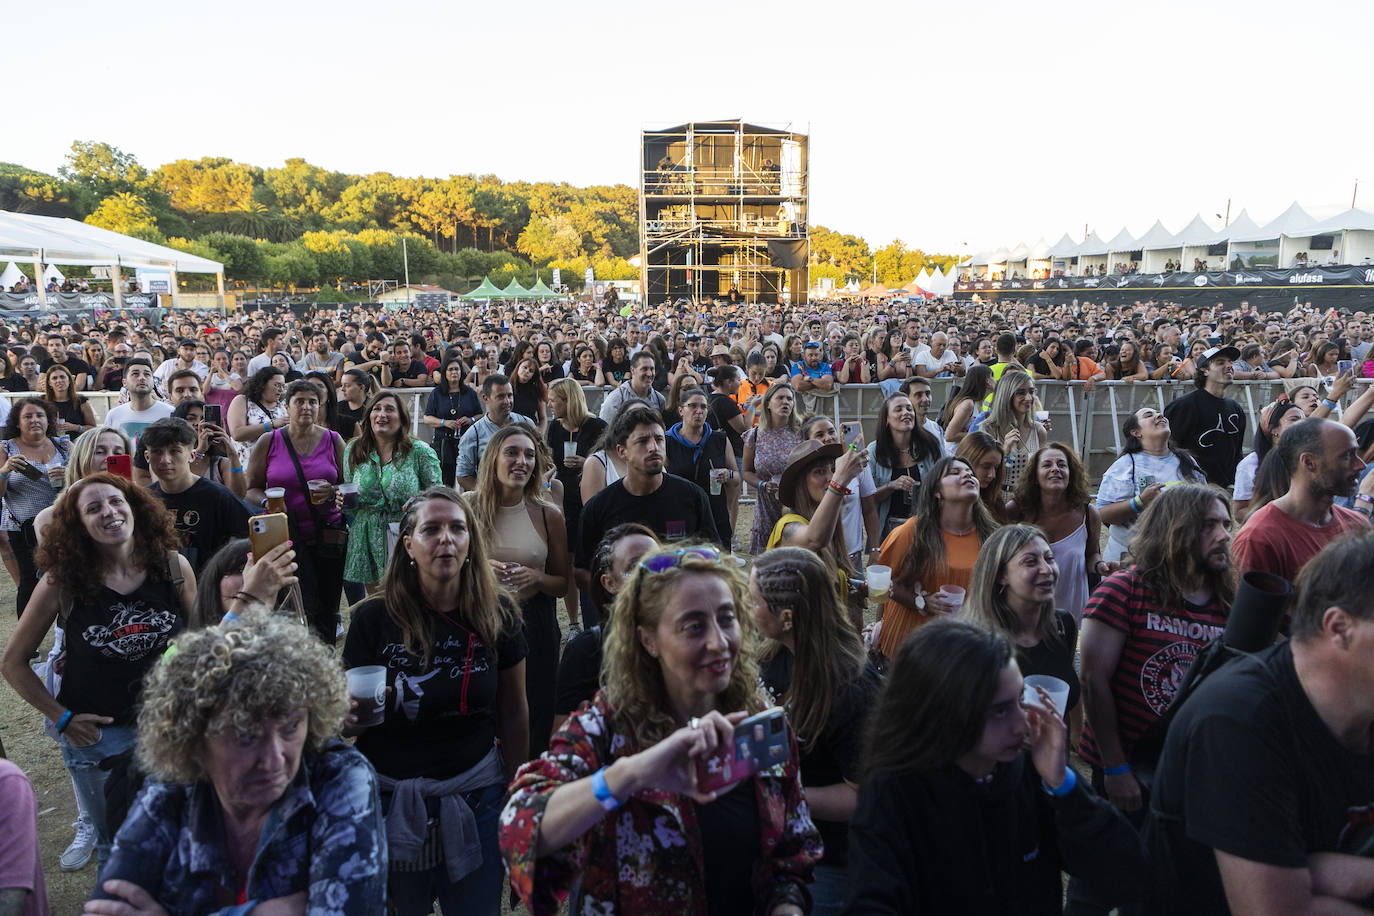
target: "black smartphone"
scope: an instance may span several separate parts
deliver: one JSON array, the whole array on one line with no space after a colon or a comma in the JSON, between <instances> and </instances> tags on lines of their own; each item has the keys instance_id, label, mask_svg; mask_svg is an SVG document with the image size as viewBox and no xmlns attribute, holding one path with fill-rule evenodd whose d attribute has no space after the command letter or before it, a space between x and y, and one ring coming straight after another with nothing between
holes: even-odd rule
<instances>
[{"instance_id":1,"label":"black smartphone","mask_svg":"<svg viewBox=\"0 0 1374 916\"><path fill-rule=\"evenodd\" d=\"M203 422L208 423L223 428L222 405L216 404L206 404L204 408L203 418Z\"/></svg>"}]
</instances>

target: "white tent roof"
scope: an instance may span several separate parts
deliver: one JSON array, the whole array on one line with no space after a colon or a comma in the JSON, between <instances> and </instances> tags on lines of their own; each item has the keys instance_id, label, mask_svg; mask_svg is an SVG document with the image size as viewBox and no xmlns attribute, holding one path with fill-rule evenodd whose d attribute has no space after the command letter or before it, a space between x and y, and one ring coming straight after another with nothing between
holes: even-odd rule
<instances>
[{"instance_id":1,"label":"white tent roof","mask_svg":"<svg viewBox=\"0 0 1374 916\"><path fill-rule=\"evenodd\" d=\"M1021 261L1026 260L1031 249L1024 242L1019 243L1009 254L1007 258L1011 261Z\"/></svg>"},{"instance_id":2,"label":"white tent roof","mask_svg":"<svg viewBox=\"0 0 1374 916\"><path fill-rule=\"evenodd\" d=\"M1233 230L1231 236L1232 242L1246 242L1267 239L1276 239L1282 236L1306 236L1317 222L1295 201L1281 214L1269 223L1254 231L1241 234Z\"/></svg>"},{"instance_id":3,"label":"white tent roof","mask_svg":"<svg viewBox=\"0 0 1374 916\"><path fill-rule=\"evenodd\" d=\"M972 266L983 266L989 264L989 254L986 252L981 252L964 263L965 265Z\"/></svg>"},{"instance_id":4,"label":"white tent roof","mask_svg":"<svg viewBox=\"0 0 1374 916\"><path fill-rule=\"evenodd\" d=\"M1108 252L1113 253L1130 252L1136 250L1137 246L1136 239L1124 228L1106 244Z\"/></svg>"},{"instance_id":5,"label":"white tent roof","mask_svg":"<svg viewBox=\"0 0 1374 916\"><path fill-rule=\"evenodd\" d=\"M1179 247L1172 242L1174 235L1165 228L1161 221L1157 220L1149 230L1136 241L1137 246L1143 251Z\"/></svg>"},{"instance_id":6,"label":"white tent roof","mask_svg":"<svg viewBox=\"0 0 1374 916\"><path fill-rule=\"evenodd\" d=\"M1043 235L1030 249L1028 256L1028 260L1046 260L1050 257L1051 251L1051 247Z\"/></svg>"},{"instance_id":7,"label":"white tent roof","mask_svg":"<svg viewBox=\"0 0 1374 916\"><path fill-rule=\"evenodd\" d=\"M1050 248L1050 253L1052 257L1060 257L1071 256L1075 254L1081 243L1074 241L1072 237L1066 232L1063 237Z\"/></svg>"},{"instance_id":8,"label":"white tent roof","mask_svg":"<svg viewBox=\"0 0 1374 916\"><path fill-rule=\"evenodd\" d=\"M26 279L27 275L12 261L0 275L0 287L6 290L17 283L21 279Z\"/></svg>"},{"instance_id":9,"label":"white tent roof","mask_svg":"<svg viewBox=\"0 0 1374 916\"><path fill-rule=\"evenodd\" d=\"M1085 239L1071 254L1081 256L1099 256L1108 254L1108 247L1095 232L1090 232Z\"/></svg>"},{"instance_id":10,"label":"white tent roof","mask_svg":"<svg viewBox=\"0 0 1374 916\"><path fill-rule=\"evenodd\" d=\"M1242 210L1240 214L1227 226L1221 230L1221 238L1216 241L1245 241L1272 238L1250 218L1247 210Z\"/></svg>"},{"instance_id":11,"label":"white tent roof","mask_svg":"<svg viewBox=\"0 0 1374 916\"><path fill-rule=\"evenodd\" d=\"M219 273L224 269L222 264L168 247L144 241L74 220L0 211L0 256L10 256L24 260L38 259L46 262L72 265L171 266L181 273Z\"/></svg>"},{"instance_id":12,"label":"white tent roof","mask_svg":"<svg viewBox=\"0 0 1374 916\"><path fill-rule=\"evenodd\" d=\"M1374 214L1367 211L1352 208L1318 223L1309 229L1314 234L1322 234L1338 232L1345 230L1374 231Z\"/></svg>"},{"instance_id":13,"label":"white tent roof","mask_svg":"<svg viewBox=\"0 0 1374 916\"><path fill-rule=\"evenodd\" d=\"M66 279L64 275L54 264L49 264L43 272L43 278L45 281L54 280L60 283Z\"/></svg>"},{"instance_id":14,"label":"white tent roof","mask_svg":"<svg viewBox=\"0 0 1374 916\"><path fill-rule=\"evenodd\" d=\"M924 266L912 282L919 288L929 291L930 279L930 273Z\"/></svg>"},{"instance_id":15,"label":"white tent roof","mask_svg":"<svg viewBox=\"0 0 1374 916\"><path fill-rule=\"evenodd\" d=\"M1187 246L1198 246L1215 244L1225 240L1227 236L1225 231L1215 229L1206 222L1200 214L1196 214L1192 220L1182 229L1171 237L1169 244L1158 247L1179 248Z\"/></svg>"},{"instance_id":16,"label":"white tent roof","mask_svg":"<svg viewBox=\"0 0 1374 916\"><path fill-rule=\"evenodd\" d=\"M1005 264L1010 256L1010 252L1005 247L1001 247L989 255L988 254L989 263L994 264Z\"/></svg>"}]
</instances>

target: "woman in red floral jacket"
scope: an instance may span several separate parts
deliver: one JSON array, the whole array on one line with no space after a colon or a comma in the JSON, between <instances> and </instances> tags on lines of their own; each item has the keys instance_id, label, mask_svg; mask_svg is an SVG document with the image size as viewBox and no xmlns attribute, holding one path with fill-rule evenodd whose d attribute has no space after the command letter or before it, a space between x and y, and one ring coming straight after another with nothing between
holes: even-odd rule
<instances>
[{"instance_id":1,"label":"woman in red floral jacket","mask_svg":"<svg viewBox=\"0 0 1374 916\"><path fill-rule=\"evenodd\" d=\"M804 916L810 909L809 881L822 847L801 788L795 739L787 761L714 792L697 788L695 760L730 742L734 723L766 706L758 691L754 622L748 610L748 582L734 563L724 562L713 547L695 546L647 554L617 599L605 638L605 687L555 734L547 753L519 769L502 820L500 839L514 888L536 916L554 913L577 876L581 876L579 913L678 913L696 916Z\"/></svg>"}]
</instances>

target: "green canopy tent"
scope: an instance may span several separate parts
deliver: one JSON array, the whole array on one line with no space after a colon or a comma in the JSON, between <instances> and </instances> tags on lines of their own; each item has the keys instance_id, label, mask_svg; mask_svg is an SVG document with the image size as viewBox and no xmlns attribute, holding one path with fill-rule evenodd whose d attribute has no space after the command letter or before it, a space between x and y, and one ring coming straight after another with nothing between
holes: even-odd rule
<instances>
[{"instance_id":1,"label":"green canopy tent","mask_svg":"<svg viewBox=\"0 0 1374 916\"><path fill-rule=\"evenodd\" d=\"M531 287L528 291L530 297L542 299L559 298L560 294L556 293L543 282L542 278L539 278L534 286Z\"/></svg>"},{"instance_id":2,"label":"green canopy tent","mask_svg":"<svg viewBox=\"0 0 1374 916\"><path fill-rule=\"evenodd\" d=\"M467 293L461 295L457 298L464 300L474 300L503 298L503 292L491 282L489 278L484 277L480 285Z\"/></svg>"},{"instance_id":3,"label":"green canopy tent","mask_svg":"<svg viewBox=\"0 0 1374 916\"><path fill-rule=\"evenodd\" d=\"M505 289L500 291L500 297L510 299L531 298L530 291L525 288L519 283L517 279L513 278L510 283Z\"/></svg>"}]
</instances>

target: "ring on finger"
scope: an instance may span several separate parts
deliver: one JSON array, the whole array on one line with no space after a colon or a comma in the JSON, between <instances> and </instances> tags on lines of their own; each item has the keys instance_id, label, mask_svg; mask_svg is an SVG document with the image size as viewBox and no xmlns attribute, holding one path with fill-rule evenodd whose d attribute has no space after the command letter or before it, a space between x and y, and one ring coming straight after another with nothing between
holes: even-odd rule
<instances>
[{"instance_id":1,"label":"ring on finger","mask_svg":"<svg viewBox=\"0 0 1374 916\"><path fill-rule=\"evenodd\" d=\"M698 717L693 716L689 720L688 724L689 728L693 729L697 729L700 721Z\"/></svg>"}]
</instances>

